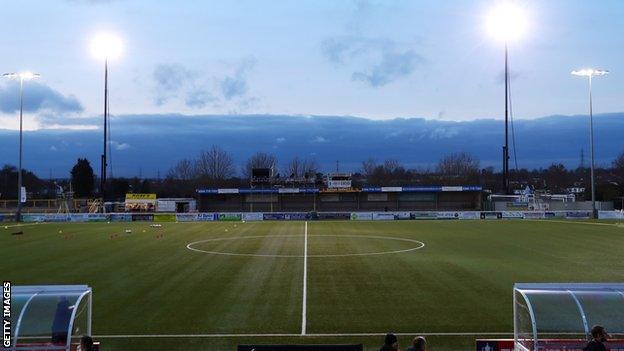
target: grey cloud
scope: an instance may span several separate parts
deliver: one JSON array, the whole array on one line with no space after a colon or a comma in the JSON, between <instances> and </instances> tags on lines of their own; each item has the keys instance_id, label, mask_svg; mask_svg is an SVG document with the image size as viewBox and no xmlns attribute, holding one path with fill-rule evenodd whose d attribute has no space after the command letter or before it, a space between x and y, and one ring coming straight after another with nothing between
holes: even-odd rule
<instances>
[{"instance_id":1,"label":"grey cloud","mask_svg":"<svg viewBox=\"0 0 624 351\"><path fill-rule=\"evenodd\" d=\"M202 89L195 89L188 92L185 100L185 104L190 107L195 108L202 108L209 104L217 101L218 99L212 95L209 91Z\"/></svg>"},{"instance_id":2,"label":"grey cloud","mask_svg":"<svg viewBox=\"0 0 624 351\"><path fill-rule=\"evenodd\" d=\"M386 51L395 44L387 39L378 39L352 35L345 35L343 36L337 36L325 39L321 45L323 55L331 62L338 65L347 64L360 57Z\"/></svg>"},{"instance_id":3,"label":"grey cloud","mask_svg":"<svg viewBox=\"0 0 624 351\"><path fill-rule=\"evenodd\" d=\"M245 80L238 77L225 77L221 82L221 90L224 97L229 100L235 97L244 95L247 91L247 85Z\"/></svg>"},{"instance_id":4,"label":"grey cloud","mask_svg":"<svg viewBox=\"0 0 624 351\"><path fill-rule=\"evenodd\" d=\"M72 95L65 95L40 82L29 81L24 83L23 93L24 91L24 111L31 112L47 111L53 113L68 113L81 112L83 107L76 97ZM19 82L12 81L0 87L0 111L7 113L11 113L19 111Z\"/></svg>"},{"instance_id":5,"label":"grey cloud","mask_svg":"<svg viewBox=\"0 0 624 351\"><path fill-rule=\"evenodd\" d=\"M227 100L246 95L248 90L247 75L251 71L255 64L255 59L250 57L243 60L238 66L234 75L227 76L221 80L220 85L222 95Z\"/></svg>"},{"instance_id":6,"label":"grey cloud","mask_svg":"<svg viewBox=\"0 0 624 351\"><path fill-rule=\"evenodd\" d=\"M462 122L402 118L382 121L349 117L272 115L189 115L132 115L114 116L112 121L114 141L110 146L124 150L115 152L115 174L133 176L139 166L156 174L157 169L169 168L177 159L195 156L208 140L221 146L233 155L235 160L242 163L254 152L260 150L272 150L279 160L288 160L294 157L316 153L316 160L324 170L334 169L337 158L345 169L355 170L360 167L360 162L370 156L380 160L392 158L401 160L408 167L435 165L442 156L460 150L472 153L478 157L484 167L500 165L499 144L504 131L500 120L478 120ZM578 167L578 149L570 146L582 143L586 140L587 116L555 116L533 120L516 120L515 132L524 139L518 155L521 167L547 167L555 160L571 167ZM87 131L45 131L29 132L29 155L38 162L30 163L35 171L48 174L49 168L69 170L76 157L87 157L97 161L101 152L101 130ZM601 135L604 147L597 160L599 164L608 164L622 151L621 136L624 132L624 113L596 116L596 133ZM16 131L2 130L0 124L0 149L10 154L17 154ZM323 136L327 143L309 143L314 136ZM553 134L551 130L565 128L565 133ZM57 152L50 152L50 145L56 145ZM386 138L390 135L400 135L394 138Z\"/></svg>"},{"instance_id":7,"label":"grey cloud","mask_svg":"<svg viewBox=\"0 0 624 351\"><path fill-rule=\"evenodd\" d=\"M400 48L396 42L388 39L378 39L353 36L343 36L326 39L322 44L322 50L325 57L331 62L340 66L356 66L351 75L353 80L365 82L372 87L380 87L388 84L402 77L410 75L424 60L421 56L412 50Z\"/></svg>"},{"instance_id":8,"label":"grey cloud","mask_svg":"<svg viewBox=\"0 0 624 351\"><path fill-rule=\"evenodd\" d=\"M410 50L403 52L383 52L382 55L381 61L364 71L357 71L352 74L352 79L358 81L363 81L374 87L380 87L390 83L402 77L410 75L414 70L417 64L422 62L422 58L414 52Z\"/></svg>"},{"instance_id":9,"label":"grey cloud","mask_svg":"<svg viewBox=\"0 0 624 351\"><path fill-rule=\"evenodd\" d=\"M331 62L335 64L343 64L344 62L346 53L350 51L351 44L349 41L339 38L328 38L322 42L321 46L323 55Z\"/></svg>"},{"instance_id":10,"label":"grey cloud","mask_svg":"<svg viewBox=\"0 0 624 351\"><path fill-rule=\"evenodd\" d=\"M155 103L158 105L162 105L172 98L177 96L184 87L194 82L195 76L192 72L181 65L177 64L162 64L157 66L156 66L153 72L153 77L156 87L156 92Z\"/></svg>"},{"instance_id":11,"label":"grey cloud","mask_svg":"<svg viewBox=\"0 0 624 351\"><path fill-rule=\"evenodd\" d=\"M424 62L423 57L414 51L409 44L400 43L390 38L365 36L368 19L377 11L378 4L374 4L367 0L355 0L354 8L344 34L330 37L321 42L321 53L330 62L338 66L343 66L351 69L351 80L363 82L374 88L381 87L413 73L418 65Z\"/></svg>"},{"instance_id":12,"label":"grey cloud","mask_svg":"<svg viewBox=\"0 0 624 351\"><path fill-rule=\"evenodd\" d=\"M155 86L155 96L154 101L156 105L162 105L173 99L183 99L186 106L198 109L211 105L217 107L223 107L222 101L234 101L235 109L246 109L258 99L248 96L249 85L248 80L248 75L255 65L255 59L250 57L242 60L231 75L218 77L206 78L202 73L193 71L180 64L161 64L155 67L153 74L153 78Z\"/></svg>"}]
</instances>

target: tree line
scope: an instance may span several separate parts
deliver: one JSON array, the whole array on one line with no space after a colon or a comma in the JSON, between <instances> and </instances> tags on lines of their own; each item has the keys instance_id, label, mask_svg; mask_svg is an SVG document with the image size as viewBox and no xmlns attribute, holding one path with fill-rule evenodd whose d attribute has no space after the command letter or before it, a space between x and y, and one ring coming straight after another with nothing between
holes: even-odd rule
<instances>
[{"instance_id":1,"label":"tree line","mask_svg":"<svg viewBox=\"0 0 624 351\"><path fill-rule=\"evenodd\" d=\"M156 193L162 197L193 197L197 188L208 187L249 187L252 168L272 168L279 179L317 179L315 185L321 185L323 175L316 160L309 158L294 157L280 166L275 155L264 152L258 152L250 156L239 169L230 153L215 145L206 150L200 151L196 157L181 159L170 168L163 179L112 178L107 181L107 195L112 198L122 198L127 192ZM433 167L409 168L396 159L378 160L370 157L362 162L360 168L353 173L353 187L372 186L433 185L480 185L495 192L500 191L503 176L492 167L481 167L479 159L469 153L459 152L445 155ZM585 167L569 169L560 163L554 163L547 168L510 170L511 185L515 190L527 187L552 193L565 193L568 188L586 188L586 193L580 196L589 199L589 169ZM80 157L70 171L70 179L42 180L28 170L24 170L24 184L33 198L53 198L59 185L67 191L71 187L77 197L81 198L98 196L95 174L88 160ZM596 168L597 194L598 200L611 201L624 196L624 151L607 167ZM6 164L0 171L0 199L15 199L17 192L17 168Z\"/></svg>"}]
</instances>

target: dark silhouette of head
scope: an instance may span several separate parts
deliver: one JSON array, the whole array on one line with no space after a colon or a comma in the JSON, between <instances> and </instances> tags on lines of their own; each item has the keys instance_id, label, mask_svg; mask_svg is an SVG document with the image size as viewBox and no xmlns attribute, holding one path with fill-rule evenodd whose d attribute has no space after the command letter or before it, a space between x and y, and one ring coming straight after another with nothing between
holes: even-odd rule
<instances>
[{"instance_id":1,"label":"dark silhouette of head","mask_svg":"<svg viewBox=\"0 0 624 351\"><path fill-rule=\"evenodd\" d=\"M425 351L426 349L426 339L422 336L418 336L413 339L412 345L414 350L417 351Z\"/></svg>"},{"instance_id":2,"label":"dark silhouette of head","mask_svg":"<svg viewBox=\"0 0 624 351\"><path fill-rule=\"evenodd\" d=\"M93 349L93 340L90 336L86 335L84 335L81 339L81 351L92 351Z\"/></svg>"},{"instance_id":3,"label":"dark silhouette of head","mask_svg":"<svg viewBox=\"0 0 624 351\"><path fill-rule=\"evenodd\" d=\"M603 326L599 325L594 325L591 330L591 334L593 339L598 340L602 342L606 341L610 337Z\"/></svg>"}]
</instances>

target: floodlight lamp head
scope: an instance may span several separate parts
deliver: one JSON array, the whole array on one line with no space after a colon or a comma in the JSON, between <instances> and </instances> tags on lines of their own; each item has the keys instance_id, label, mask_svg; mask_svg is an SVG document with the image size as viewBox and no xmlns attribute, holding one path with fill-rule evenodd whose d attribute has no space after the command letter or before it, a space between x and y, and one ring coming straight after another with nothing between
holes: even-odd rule
<instances>
[{"instance_id":1,"label":"floodlight lamp head","mask_svg":"<svg viewBox=\"0 0 624 351\"><path fill-rule=\"evenodd\" d=\"M40 74L31 72L30 71L27 71L19 73L19 77L24 80L27 80L36 79L40 77Z\"/></svg>"},{"instance_id":2,"label":"floodlight lamp head","mask_svg":"<svg viewBox=\"0 0 624 351\"><path fill-rule=\"evenodd\" d=\"M591 68L585 68L587 69L583 69L572 71L571 74L577 76L590 77L599 76L603 76L609 74L608 70L595 69Z\"/></svg>"},{"instance_id":3,"label":"floodlight lamp head","mask_svg":"<svg viewBox=\"0 0 624 351\"><path fill-rule=\"evenodd\" d=\"M519 40L526 33L527 27L527 21L524 9L510 1L506 1L501 3L490 11L487 16L486 21L487 29L491 36L498 40L506 42Z\"/></svg>"},{"instance_id":4,"label":"floodlight lamp head","mask_svg":"<svg viewBox=\"0 0 624 351\"><path fill-rule=\"evenodd\" d=\"M23 71L25 72L20 72L16 73L12 72L13 73L6 73L2 75L4 77L10 79L14 79L27 80L36 79L40 77L40 74L31 72L29 71Z\"/></svg>"},{"instance_id":5,"label":"floodlight lamp head","mask_svg":"<svg viewBox=\"0 0 624 351\"><path fill-rule=\"evenodd\" d=\"M93 38L91 42L91 51L94 57L98 59L105 60L114 59L118 58L121 54L123 46L120 38L112 34L106 33L100 33Z\"/></svg>"}]
</instances>

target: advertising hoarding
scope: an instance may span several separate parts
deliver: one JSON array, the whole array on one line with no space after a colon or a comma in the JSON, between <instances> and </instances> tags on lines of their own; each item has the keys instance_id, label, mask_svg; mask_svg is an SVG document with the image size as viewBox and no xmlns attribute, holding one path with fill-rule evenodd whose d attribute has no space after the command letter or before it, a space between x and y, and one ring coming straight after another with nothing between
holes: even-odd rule
<instances>
[{"instance_id":1,"label":"advertising hoarding","mask_svg":"<svg viewBox=\"0 0 624 351\"><path fill-rule=\"evenodd\" d=\"M199 221L197 213L179 213L177 214L176 215L176 221L181 222L192 222Z\"/></svg>"},{"instance_id":2,"label":"advertising hoarding","mask_svg":"<svg viewBox=\"0 0 624 351\"><path fill-rule=\"evenodd\" d=\"M214 213L198 213L197 216L198 221L212 221L216 220L216 214Z\"/></svg>"},{"instance_id":3,"label":"advertising hoarding","mask_svg":"<svg viewBox=\"0 0 624 351\"><path fill-rule=\"evenodd\" d=\"M247 221L261 221L264 219L263 214L264 213L256 212L254 213L243 213L242 216L242 220Z\"/></svg>"},{"instance_id":4,"label":"advertising hoarding","mask_svg":"<svg viewBox=\"0 0 624 351\"><path fill-rule=\"evenodd\" d=\"M241 221L242 217L242 214L240 213L218 213L217 217L219 221Z\"/></svg>"},{"instance_id":5,"label":"advertising hoarding","mask_svg":"<svg viewBox=\"0 0 624 351\"><path fill-rule=\"evenodd\" d=\"M396 218L394 214L392 213L387 213L384 212L380 213L373 213L372 219L376 221L383 220L395 220Z\"/></svg>"}]
</instances>

